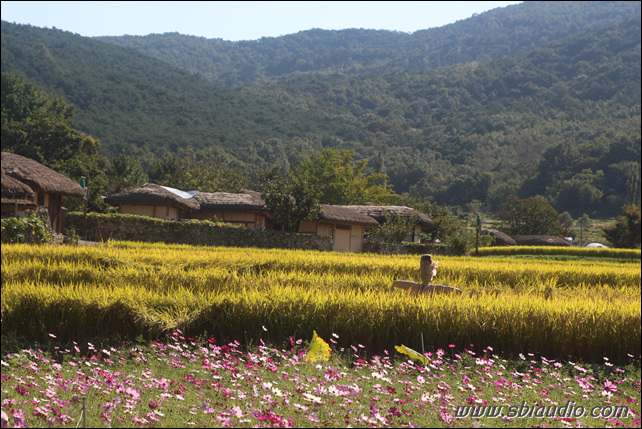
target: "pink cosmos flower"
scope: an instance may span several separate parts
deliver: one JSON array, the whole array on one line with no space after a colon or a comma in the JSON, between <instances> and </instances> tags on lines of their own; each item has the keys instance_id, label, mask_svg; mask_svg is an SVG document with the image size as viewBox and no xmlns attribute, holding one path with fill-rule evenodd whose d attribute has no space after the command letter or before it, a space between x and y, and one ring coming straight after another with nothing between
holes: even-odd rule
<instances>
[{"instance_id":1,"label":"pink cosmos flower","mask_svg":"<svg viewBox=\"0 0 642 429\"><path fill-rule=\"evenodd\" d=\"M603 384L604 390L602 391L602 395L605 396L610 397L614 394L618 393L617 386L607 379Z\"/></svg>"},{"instance_id":2,"label":"pink cosmos flower","mask_svg":"<svg viewBox=\"0 0 642 429\"><path fill-rule=\"evenodd\" d=\"M396 417L401 417L401 413L398 408L397 408L393 406L389 409L388 413L391 414Z\"/></svg>"},{"instance_id":3,"label":"pink cosmos flower","mask_svg":"<svg viewBox=\"0 0 642 429\"><path fill-rule=\"evenodd\" d=\"M163 378L161 380L157 380L158 384L157 387L162 390L167 391L168 391L169 387L169 383L168 383L167 379Z\"/></svg>"},{"instance_id":4,"label":"pink cosmos flower","mask_svg":"<svg viewBox=\"0 0 642 429\"><path fill-rule=\"evenodd\" d=\"M449 413L445 410L442 409L440 412L440 417L441 421L448 425L452 425L453 423L454 417Z\"/></svg>"}]
</instances>

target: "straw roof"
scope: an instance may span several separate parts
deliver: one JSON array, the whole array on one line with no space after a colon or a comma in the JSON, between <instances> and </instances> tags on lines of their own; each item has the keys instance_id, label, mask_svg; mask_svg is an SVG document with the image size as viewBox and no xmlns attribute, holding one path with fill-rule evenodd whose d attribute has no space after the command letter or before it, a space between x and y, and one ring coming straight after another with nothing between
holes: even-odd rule
<instances>
[{"instance_id":1,"label":"straw roof","mask_svg":"<svg viewBox=\"0 0 642 429\"><path fill-rule=\"evenodd\" d=\"M569 242L564 239L560 237L544 235L515 235L510 237L512 237L518 245L523 246L572 246Z\"/></svg>"},{"instance_id":2,"label":"straw roof","mask_svg":"<svg viewBox=\"0 0 642 429\"><path fill-rule=\"evenodd\" d=\"M201 211L236 210L244 210L265 211L265 202L261 197L259 192L247 190L242 190L238 193L214 192L215 193L200 192L193 197L199 203Z\"/></svg>"},{"instance_id":3,"label":"straw roof","mask_svg":"<svg viewBox=\"0 0 642 429\"><path fill-rule=\"evenodd\" d=\"M184 198L159 185L148 183L138 188L111 195L104 199L105 202L111 205L117 206L128 203L135 204L151 205L153 204L168 205L176 207L194 210L199 210L199 203L193 198Z\"/></svg>"},{"instance_id":4,"label":"straw roof","mask_svg":"<svg viewBox=\"0 0 642 429\"><path fill-rule=\"evenodd\" d=\"M35 195L32 189L27 185L12 177L7 175L2 170L1 179L1 195L2 199L32 199Z\"/></svg>"},{"instance_id":5,"label":"straw roof","mask_svg":"<svg viewBox=\"0 0 642 429\"><path fill-rule=\"evenodd\" d=\"M490 235L494 237L496 246L513 246L517 244L515 240L508 235L498 230L494 229L485 228L481 228L480 235ZM470 227L468 230L475 231L475 228Z\"/></svg>"},{"instance_id":6,"label":"straw roof","mask_svg":"<svg viewBox=\"0 0 642 429\"><path fill-rule=\"evenodd\" d=\"M31 159L15 154L6 152L2 152L1 157L1 165L3 173L16 179L24 183L34 190L48 193L59 194L64 196L82 198L85 196L85 191L79 184L65 176Z\"/></svg>"},{"instance_id":7,"label":"straw roof","mask_svg":"<svg viewBox=\"0 0 642 429\"><path fill-rule=\"evenodd\" d=\"M348 223L362 225L366 227L370 227L375 228L379 226L379 224L374 218L343 206L321 204L321 210L318 214L318 219L331 223Z\"/></svg>"},{"instance_id":8,"label":"straw roof","mask_svg":"<svg viewBox=\"0 0 642 429\"><path fill-rule=\"evenodd\" d=\"M434 224L433 220L431 219L423 213L409 207L403 206L393 206L377 205L366 203L367 204L355 205L346 205L340 207L348 208L373 218L381 225L385 222L387 213L389 215L403 217L417 217L417 223L425 227L432 227Z\"/></svg>"}]
</instances>

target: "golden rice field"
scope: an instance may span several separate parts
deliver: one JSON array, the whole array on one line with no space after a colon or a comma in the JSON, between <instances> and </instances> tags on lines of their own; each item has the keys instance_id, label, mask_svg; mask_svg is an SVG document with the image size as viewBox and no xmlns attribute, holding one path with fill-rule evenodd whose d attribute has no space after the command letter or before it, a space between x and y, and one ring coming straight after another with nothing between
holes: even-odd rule
<instances>
[{"instance_id":1,"label":"golden rice field","mask_svg":"<svg viewBox=\"0 0 642 429\"><path fill-rule=\"evenodd\" d=\"M96 247L9 245L2 246L2 332L30 340L46 341L49 333L68 340L130 338L157 338L178 328L189 336L213 335L222 341L256 342L260 338L277 344L290 337L308 339L313 330L326 339L337 333L342 347L361 344L367 354L377 354L401 344L421 350L422 333L426 350L444 348L452 344L474 350L489 346L508 357L529 353L555 358L602 362L605 356L615 362L629 362L629 355L641 355L641 259L625 260L594 259L565 261L518 258L510 256L440 257L436 283L458 287L465 294L414 298L403 292L390 290L393 280L419 280L419 256L362 254L246 248L201 247L123 242L112 242Z\"/></svg>"}]
</instances>

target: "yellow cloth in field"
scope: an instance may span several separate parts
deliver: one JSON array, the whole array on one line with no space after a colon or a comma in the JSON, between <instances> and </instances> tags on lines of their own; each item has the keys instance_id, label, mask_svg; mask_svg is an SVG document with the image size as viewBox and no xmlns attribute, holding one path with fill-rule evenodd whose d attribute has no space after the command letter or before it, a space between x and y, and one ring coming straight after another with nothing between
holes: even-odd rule
<instances>
[{"instance_id":1,"label":"yellow cloth in field","mask_svg":"<svg viewBox=\"0 0 642 429\"><path fill-rule=\"evenodd\" d=\"M306 361L313 362L319 360L328 361L330 356L331 350L330 346L321 338L317 335L316 331L313 331L313 337L308 349L306 356Z\"/></svg>"},{"instance_id":2,"label":"yellow cloth in field","mask_svg":"<svg viewBox=\"0 0 642 429\"><path fill-rule=\"evenodd\" d=\"M401 353L409 356L413 359L416 359L421 361L424 365L428 365L429 361L429 359L425 357L425 356L410 348L403 345L399 346L395 346L396 350Z\"/></svg>"}]
</instances>

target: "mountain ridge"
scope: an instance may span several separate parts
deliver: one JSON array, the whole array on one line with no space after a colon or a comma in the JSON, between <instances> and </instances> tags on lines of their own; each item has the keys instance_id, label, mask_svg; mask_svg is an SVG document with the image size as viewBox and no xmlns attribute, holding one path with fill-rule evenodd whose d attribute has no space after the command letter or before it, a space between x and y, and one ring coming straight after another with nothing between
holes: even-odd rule
<instances>
[{"instance_id":1,"label":"mountain ridge","mask_svg":"<svg viewBox=\"0 0 642 429\"><path fill-rule=\"evenodd\" d=\"M382 71L382 68L393 68L397 71L418 71L441 66L450 66L478 61L485 62L525 50L587 30L613 24L641 13L639 2L572 2L526 2L489 11L442 27L420 30L410 34L384 30L360 29L330 30L311 29L279 37L235 42L170 33L139 36L101 37L97 39L136 49L156 58L162 59L191 72L197 72L221 86L242 86L294 73L331 69L346 72Z\"/></svg>"}]
</instances>

